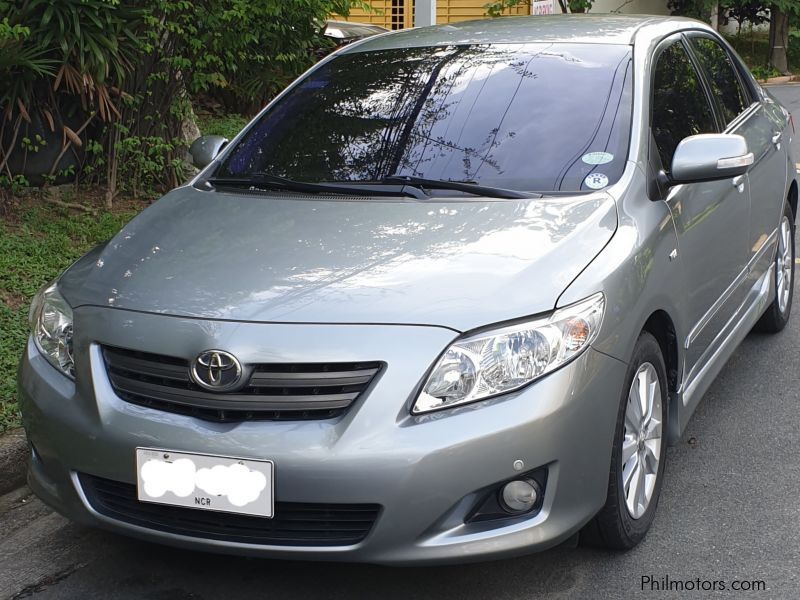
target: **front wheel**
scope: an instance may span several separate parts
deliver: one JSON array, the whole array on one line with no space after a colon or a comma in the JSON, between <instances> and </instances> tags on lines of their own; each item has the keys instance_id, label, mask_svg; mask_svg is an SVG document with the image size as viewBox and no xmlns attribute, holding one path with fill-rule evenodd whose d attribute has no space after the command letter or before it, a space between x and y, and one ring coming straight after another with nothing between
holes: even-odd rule
<instances>
[{"instance_id":1,"label":"front wheel","mask_svg":"<svg viewBox=\"0 0 800 600\"><path fill-rule=\"evenodd\" d=\"M645 536L653 521L662 484L666 451L666 426L668 414L668 393L665 364L659 344L651 334L643 332L637 340L627 375L618 415L611 460L606 504L583 532L589 542L613 549L629 549L638 544Z\"/></svg>"},{"instance_id":2,"label":"front wheel","mask_svg":"<svg viewBox=\"0 0 800 600\"><path fill-rule=\"evenodd\" d=\"M775 258L775 298L756 325L756 330L768 333L778 333L786 326L790 317L793 298L795 259L794 216L791 207L787 202L784 208L784 212L778 232L778 245Z\"/></svg>"}]
</instances>

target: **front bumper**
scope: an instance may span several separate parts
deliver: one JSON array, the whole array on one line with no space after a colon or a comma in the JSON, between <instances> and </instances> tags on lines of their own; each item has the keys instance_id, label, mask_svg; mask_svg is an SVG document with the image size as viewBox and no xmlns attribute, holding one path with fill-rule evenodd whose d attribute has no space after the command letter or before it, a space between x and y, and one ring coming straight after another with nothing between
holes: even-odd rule
<instances>
[{"instance_id":1,"label":"front bumper","mask_svg":"<svg viewBox=\"0 0 800 600\"><path fill-rule=\"evenodd\" d=\"M615 420L625 371L624 363L590 349L573 362L517 393L448 411L415 417L408 415L409 394L439 352L456 334L437 327L294 325L215 323L94 308L76 310L76 330L84 333L76 342L77 385L57 372L29 341L19 372L19 398L25 426L33 449L28 481L38 496L65 516L82 523L157 542L194 549L282 558L359 561L392 564L462 562L515 555L553 547L579 530L604 504ZM141 446L220 455L272 459L275 465L275 495L278 502L379 504L382 509L367 538L350 546L268 546L176 535L111 519L93 510L80 486L78 472L130 484L136 481L134 449ZM111 343L101 332L115 331L115 345L141 348L166 327L182 333L160 340L158 349L166 354L195 353L209 347L228 347L243 359L295 360L305 351L308 361L345 355L347 360L384 360L388 366L369 394L341 418L323 421L215 423L132 405L117 398L108 382L98 343ZM545 466L548 474L543 507L533 517L464 523L483 489L518 475L513 463L522 459L527 470Z\"/></svg>"}]
</instances>

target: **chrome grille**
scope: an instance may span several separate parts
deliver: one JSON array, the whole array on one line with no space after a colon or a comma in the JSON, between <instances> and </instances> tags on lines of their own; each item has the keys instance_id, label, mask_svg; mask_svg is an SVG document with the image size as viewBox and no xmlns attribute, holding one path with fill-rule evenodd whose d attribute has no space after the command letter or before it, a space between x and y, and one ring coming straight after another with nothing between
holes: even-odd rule
<instances>
[{"instance_id":1,"label":"chrome grille","mask_svg":"<svg viewBox=\"0 0 800 600\"><path fill-rule=\"evenodd\" d=\"M209 392L196 385L190 378L190 362L185 359L106 346L103 351L110 382L117 395L124 400L139 405L214 421L277 420L302 420L331 418L341 415L368 387L381 368L380 362L263 364L251 365L253 371L243 388L230 392Z\"/></svg>"}]
</instances>

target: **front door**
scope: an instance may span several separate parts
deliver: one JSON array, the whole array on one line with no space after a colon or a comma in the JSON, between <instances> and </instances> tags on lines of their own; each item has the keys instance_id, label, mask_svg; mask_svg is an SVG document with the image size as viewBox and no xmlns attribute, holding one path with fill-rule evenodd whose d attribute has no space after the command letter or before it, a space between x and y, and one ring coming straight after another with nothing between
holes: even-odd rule
<instances>
[{"instance_id":1,"label":"front door","mask_svg":"<svg viewBox=\"0 0 800 600\"><path fill-rule=\"evenodd\" d=\"M789 143L787 127L788 120L783 110L769 99L764 98L746 82L734 59L717 40L707 33L692 33L689 38L692 49L700 64L717 103L718 114L722 115L726 133L742 135L747 141L749 150L754 154L755 161L748 174L751 199L748 258L751 268L748 280L751 288L772 264L777 240L776 230L780 221L787 189L788 161L783 146Z\"/></svg>"},{"instance_id":2,"label":"front door","mask_svg":"<svg viewBox=\"0 0 800 600\"><path fill-rule=\"evenodd\" d=\"M679 247L677 251L685 274L684 309L691 329L681 341L685 347L685 381L690 381L711 354L714 341L737 311L746 294L744 282L749 244L750 197L746 178L674 186L666 198L676 226ZM666 42L657 53L653 75L653 104L651 116L652 159L668 173L677 144L686 137L703 133L718 133L721 129L707 89L688 53L687 41L680 34Z\"/></svg>"}]
</instances>

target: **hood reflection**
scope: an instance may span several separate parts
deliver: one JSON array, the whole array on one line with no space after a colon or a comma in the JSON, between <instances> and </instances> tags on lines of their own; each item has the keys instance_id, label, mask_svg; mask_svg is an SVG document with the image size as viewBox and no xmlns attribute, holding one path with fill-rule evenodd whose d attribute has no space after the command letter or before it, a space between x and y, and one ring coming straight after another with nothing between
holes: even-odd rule
<instances>
[{"instance_id":1,"label":"hood reflection","mask_svg":"<svg viewBox=\"0 0 800 600\"><path fill-rule=\"evenodd\" d=\"M74 306L90 304L142 311L216 319L305 322L409 323L444 325L459 330L552 309L560 292L601 249L616 229L615 203L604 194L519 201L450 200L420 201L334 201L276 195L272 197L199 192L187 187L170 194L134 220L103 249L80 262L62 278L62 291Z\"/></svg>"}]
</instances>

